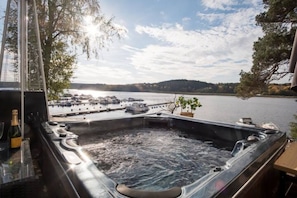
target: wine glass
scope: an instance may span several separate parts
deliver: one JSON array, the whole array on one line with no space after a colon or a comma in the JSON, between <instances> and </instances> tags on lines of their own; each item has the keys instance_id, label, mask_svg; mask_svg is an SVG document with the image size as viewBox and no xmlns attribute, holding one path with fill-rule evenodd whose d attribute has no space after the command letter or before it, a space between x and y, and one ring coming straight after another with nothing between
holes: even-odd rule
<instances>
[{"instance_id":1,"label":"wine glass","mask_svg":"<svg viewBox=\"0 0 297 198\"><path fill-rule=\"evenodd\" d=\"M0 122L0 141L4 133L4 122Z\"/></svg>"},{"instance_id":2,"label":"wine glass","mask_svg":"<svg viewBox=\"0 0 297 198\"><path fill-rule=\"evenodd\" d=\"M0 122L0 151L5 150L5 145L1 143L1 139L4 133L4 122Z\"/></svg>"}]
</instances>

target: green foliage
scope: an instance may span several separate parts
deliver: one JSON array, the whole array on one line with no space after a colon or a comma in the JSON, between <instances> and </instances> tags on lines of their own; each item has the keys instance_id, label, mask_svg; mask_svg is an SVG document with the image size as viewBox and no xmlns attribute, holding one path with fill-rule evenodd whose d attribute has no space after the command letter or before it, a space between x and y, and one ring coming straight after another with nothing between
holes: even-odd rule
<instances>
[{"instance_id":1,"label":"green foliage","mask_svg":"<svg viewBox=\"0 0 297 198\"><path fill-rule=\"evenodd\" d=\"M179 96L176 102L176 105L180 107L182 108L180 109L185 109L187 105L187 100L183 97L185 96Z\"/></svg>"},{"instance_id":2,"label":"green foliage","mask_svg":"<svg viewBox=\"0 0 297 198\"><path fill-rule=\"evenodd\" d=\"M281 1L269 0L262 0L267 10L260 14L256 17L257 25L261 26L265 34L264 36L254 43L253 64L250 72L241 71L240 75L241 77L240 84L236 89L238 96L245 98L260 94L267 89L267 85L272 81L281 79L288 74L287 67L290 56L296 28L297 16L296 8L297 9L297 0L285 0Z\"/></svg>"},{"instance_id":3,"label":"green foliage","mask_svg":"<svg viewBox=\"0 0 297 198\"><path fill-rule=\"evenodd\" d=\"M291 122L290 125L291 136L293 139L297 139L297 115L294 115L296 122Z\"/></svg>"},{"instance_id":4,"label":"green foliage","mask_svg":"<svg viewBox=\"0 0 297 198\"><path fill-rule=\"evenodd\" d=\"M164 91L173 91L177 89L181 92L185 92L200 91L202 92L215 89L213 85L214 84L199 81L189 80L179 79L181 80L176 80L164 81L159 83L155 83L152 85L152 89L154 87L158 87L158 89L160 89Z\"/></svg>"},{"instance_id":5,"label":"green foliage","mask_svg":"<svg viewBox=\"0 0 297 198\"><path fill-rule=\"evenodd\" d=\"M190 108L191 112L194 110L196 110L197 107L201 107L202 106L198 99L195 97L187 99L186 100L184 96L179 96L176 102L176 106L177 106L181 107L181 111L187 108L188 107Z\"/></svg>"},{"instance_id":6,"label":"green foliage","mask_svg":"<svg viewBox=\"0 0 297 198\"><path fill-rule=\"evenodd\" d=\"M89 57L94 54L97 58L101 49L107 47L114 37L122 38L126 31L125 29L113 23L113 18L106 18L101 11L98 1L90 0L49 0L45 1L37 0L36 2L40 32L41 45L46 79L46 84L49 91L49 97L54 98L65 89L69 87L71 78L73 74L76 54L79 49ZM29 13L28 20L28 39L29 47L28 51L29 63L29 74L34 74L33 81L28 83L32 85L38 84L37 80L40 78L40 71L37 70L38 58L38 53L36 53L36 36L34 19L32 7L30 2L28 13ZM14 54L14 59L18 61L17 52L17 42L18 38L17 31L17 1L12 1L8 27L8 34L6 50ZM86 32L88 27L94 23L97 31L91 34ZM15 72L17 72L17 62L15 61ZM90 20L86 25L86 18Z\"/></svg>"},{"instance_id":7,"label":"green foliage","mask_svg":"<svg viewBox=\"0 0 297 198\"><path fill-rule=\"evenodd\" d=\"M268 10L264 12L259 14L256 18L257 23L261 24L267 29L269 29L269 26L266 27L265 24L270 23L276 23L278 22L282 24L285 22L296 21L297 19L296 10L297 2L294 0L263 0L264 7L269 9Z\"/></svg>"},{"instance_id":8,"label":"green foliage","mask_svg":"<svg viewBox=\"0 0 297 198\"><path fill-rule=\"evenodd\" d=\"M254 73L250 72L245 72L241 71L240 76L241 74L240 83L236 88L236 92L237 96L242 98L245 99L256 95L257 94L261 94L266 90L265 83L265 82L257 77Z\"/></svg>"},{"instance_id":9,"label":"green foliage","mask_svg":"<svg viewBox=\"0 0 297 198\"><path fill-rule=\"evenodd\" d=\"M65 87L69 87L70 83L70 80L73 74L75 60L75 56L74 55L72 56L67 54L65 48L68 46L64 43L62 42L58 42L53 44L53 46L51 54L52 55L51 60L47 68L46 75L47 75L48 91L48 97L50 100L57 99L60 92L61 94L65 88Z\"/></svg>"}]
</instances>

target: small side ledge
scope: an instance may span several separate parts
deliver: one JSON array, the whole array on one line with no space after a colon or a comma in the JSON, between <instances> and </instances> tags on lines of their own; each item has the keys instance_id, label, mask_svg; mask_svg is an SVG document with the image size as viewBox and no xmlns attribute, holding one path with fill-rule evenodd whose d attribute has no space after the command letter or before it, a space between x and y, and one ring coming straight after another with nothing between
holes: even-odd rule
<instances>
[{"instance_id":1,"label":"small side ledge","mask_svg":"<svg viewBox=\"0 0 297 198\"><path fill-rule=\"evenodd\" d=\"M133 198L153 198L151 197L158 198L175 198L181 195L182 191L180 187L174 187L167 190L161 191L154 191L138 190L130 188L123 184L119 184L116 188L118 192L126 196Z\"/></svg>"}]
</instances>

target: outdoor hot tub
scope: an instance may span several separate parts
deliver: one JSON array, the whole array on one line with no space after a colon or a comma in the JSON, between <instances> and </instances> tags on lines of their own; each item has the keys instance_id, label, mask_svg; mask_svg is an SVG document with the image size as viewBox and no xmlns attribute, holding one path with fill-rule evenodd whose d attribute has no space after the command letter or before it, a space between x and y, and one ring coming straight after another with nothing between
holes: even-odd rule
<instances>
[{"instance_id":1,"label":"outdoor hot tub","mask_svg":"<svg viewBox=\"0 0 297 198\"><path fill-rule=\"evenodd\" d=\"M272 167L273 162L283 150L287 140L284 132L259 128L252 128L222 123L198 120L196 119L164 114L137 116L129 118L107 120L63 123L47 122L42 124L42 135L44 140L49 146L54 157L49 157L44 163L59 161L58 165L47 165L54 179L56 172L58 177L65 174L65 178L60 184L76 195L90 197L230 197L235 196L246 197L267 195L273 187L265 185L272 179L278 179L278 174ZM170 164L168 170L164 168L166 164Z\"/></svg>"}]
</instances>

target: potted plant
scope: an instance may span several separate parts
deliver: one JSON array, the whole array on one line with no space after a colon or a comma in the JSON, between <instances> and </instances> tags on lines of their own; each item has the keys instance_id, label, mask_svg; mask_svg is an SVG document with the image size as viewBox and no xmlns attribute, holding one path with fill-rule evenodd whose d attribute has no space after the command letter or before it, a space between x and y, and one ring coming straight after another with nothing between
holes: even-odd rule
<instances>
[{"instance_id":1,"label":"potted plant","mask_svg":"<svg viewBox=\"0 0 297 198\"><path fill-rule=\"evenodd\" d=\"M202 106L198 99L199 98L193 97L194 98L185 99L185 97L183 96L179 96L178 100L176 101L176 105L179 107L181 107L181 111L180 115L191 117L195 116L194 115L193 110L196 110L197 107L201 107ZM188 109L190 109L190 113L189 111ZM187 109L187 111L184 110Z\"/></svg>"}]
</instances>

